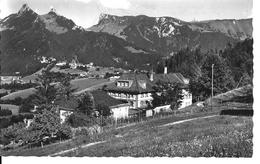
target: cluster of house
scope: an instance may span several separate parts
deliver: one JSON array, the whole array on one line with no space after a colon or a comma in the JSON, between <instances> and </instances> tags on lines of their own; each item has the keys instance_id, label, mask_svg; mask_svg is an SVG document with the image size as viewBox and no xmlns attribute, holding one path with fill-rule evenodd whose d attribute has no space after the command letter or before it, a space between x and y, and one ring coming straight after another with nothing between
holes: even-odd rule
<instances>
[{"instance_id":1,"label":"cluster of house","mask_svg":"<svg viewBox=\"0 0 260 164\"><path fill-rule=\"evenodd\" d=\"M189 79L185 78L179 73L167 73L167 67L163 74L154 74L153 72L149 75L142 73L127 73L123 74L111 84L106 87L105 90L97 90L91 92L95 104L103 104L108 105L112 113L112 117L116 119L128 118L142 112L146 113L146 116L150 116L154 113L157 113L161 111L166 111L171 110L169 105L164 105L164 106L151 109L147 108L151 103L153 99L151 94L156 91L154 91L153 87L158 81L166 82L182 84L183 88L182 89L183 99L181 104L179 108L183 108L192 104L192 94L188 91ZM63 121L67 116L71 114L76 106L72 107L64 107L64 103L61 103L60 112Z\"/></svg>"}]
</instances>

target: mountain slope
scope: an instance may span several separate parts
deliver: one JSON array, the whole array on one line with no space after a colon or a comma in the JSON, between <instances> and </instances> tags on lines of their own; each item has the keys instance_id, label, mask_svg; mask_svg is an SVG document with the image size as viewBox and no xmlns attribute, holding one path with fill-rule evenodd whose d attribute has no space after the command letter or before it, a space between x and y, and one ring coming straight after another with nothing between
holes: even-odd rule
<instances>
[{"instance_id":1,"label":"mountain slope","mask_svg":"<svg viewBox=\"0 0 260 164\"><path fill-rule=\"evenodd\" d=\"M0 21L1 32L2 38L0 47L2 51L1 59L2 73L12 73L17 71L28 74L33 72L42 67L41 60L43 57L50 58L54 58L57 60L66 60L70 61L76 54L80 62L85 63L93 62L97 65L106 66L111 66L127 68L146 68L148 63L153 63L158 59L158 55L150 51L147 51L135 45L117 37L104 33L89 32L78 26L71 20L59 15L52 10L47 14L43 15L39 15L32 10L27 5L23 5L19 12L11 15Z\"/></svg>"},{"instance_id":2,"label":"mountain slope","mask_svg":"<svg viewBox=\"0 0 260 164\"><path fill-rule=\"evenodd\" d=\"M124 39L129 42L134 43L145 49L153 51L160 53L164 55L170 55L173 53L178 51L183 48L187 47L194 48L200 46L203 51L207 51L211 49L219 49L217 50L223 49L228 42L232 43L252 36L252 19L242 20L216 20L200 22L187 22L177 19L169 17L148 17L143 15L135 16L126 16L120 17L112 15L105 14L101 14L100 19L98 24L91 27L87 30L98 32L105 32L116 36Z\"/></svg>"}]
</instances>

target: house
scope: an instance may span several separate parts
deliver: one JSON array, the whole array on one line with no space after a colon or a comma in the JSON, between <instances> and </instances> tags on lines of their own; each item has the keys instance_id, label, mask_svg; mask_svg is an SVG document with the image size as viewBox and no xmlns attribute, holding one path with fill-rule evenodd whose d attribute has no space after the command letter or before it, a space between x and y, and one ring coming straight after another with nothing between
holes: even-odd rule
<instances>
[{"instance_id":1,"label":"house","mask_svg":"<svg viewBox=\"0 0 260 164\"><path fill-rule=\"evenodd\" d=\"M188 91L189 83L189 79L183 77L183 75L179 73L167 73L167 67L165 67L164 72L163 74L154 74L153 72L148 76L147 74L143 73L128 73L124 74L112 84L108 85L105 89L109 95L117 99L129 101L131 105L130 108L133 109L144 108L148 107L152 100L153 100L152 95L153 91L154 92L153 88L159 81L173 83L177 83L181 85L183 94L183 100L181 105L180 108L183 108L192 104L192 96L190 92Z\"/></svg>"},{"instance_id":2,"label":"house","mask_svg":"<svg viewBox=\"0 0 260 164\"><path fill-rule=\"evenodd\" d=\"M114 98L108 95L105 91L99 90L94 90L96 91L92 91L91 94L93 97L95 106L100 105L107 105L111 111L112 113L112 117L116 119L125 118L129 117L129 112L130 104L126 101L122 101Z\"/></svg>"},{"instance_id":3,"label":"house","mask_svg":"<svg viewBox=\"0 0 260 164\"><path fill-rule=\"evenodd\" d=\"M57 105L58 105L59 115L60 115L61 123L64 123L67 117L71 115L78 106L78 100L74 97L73 97L66 99L63 97L59 99L54 103Z\"/></svg>"},{"instance_id":4,"label":"house","mask_svg":"<svg viewBox=\"0 0 260 164\"><path fill-rule=\"evenodd\" d=\"M93 99L94 104L94 108L98 106L99 105L104 105L108 106L111 111L112 115L113 118L118 119L123 118L127 118L129 115L129 108L130 106L128 102L115 99L108 95L107 94L106 92L100 90L96 90L91 92L90 93ZM71 115L75 110L78 106L78 100L75 98L73 97L68 99L62 98L55 102L58 106L58 109L60 114L61 122L63 123L69 115Z\"/></svg>"},{"instance_id":5,"label":"house","mask_svg":"<svg viewBox=\"0 0 260 164\"><path fill-rule=\"evenodd\" d=\"M185 78L181 73L168 73L167 71L167 67L164 68L164 73L162 74L155 74L152 72L150 76L150 80L155 84L159 82L175 83L180 85L182 89L183 99L181 104L179 108L180 109L188 106L192 104L192 95L189 91L189 79Z\"/></svg>"},{"instance_id":6,"label":"house","mask_svg":"<svg viewBox=\"0 0 260 164\"><path fill-rule=\"evenodd\" d=\"M116 99L129 101L128 102L130 103L130 108L133 109L141 108L145 108L150 104L152 100L152 96L151 95L154 91L152 87L153 83L151 82L146 74L132 73L127 73L125 74L124 74L118 79L113 83L107 86L105 89L110 96Z\"/></svg>"}]
</instances>

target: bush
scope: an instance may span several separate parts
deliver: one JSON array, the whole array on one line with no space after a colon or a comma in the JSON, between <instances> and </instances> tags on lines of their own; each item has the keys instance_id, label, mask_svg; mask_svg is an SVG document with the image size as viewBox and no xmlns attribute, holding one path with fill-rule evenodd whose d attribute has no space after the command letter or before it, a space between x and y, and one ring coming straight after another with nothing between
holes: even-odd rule
<instances>
[{"instance_id":1,"label":"bush","mask_svg":"<svg viewBox=\"0 0 260 164\"><path fill-rule=\"evenodd\" d=\"M12 115L12 112L10 110L6 109L0 109L0 116L7 116Z\"/></svg>"},{"instance_id":2,"label":"bush","mask_svg":"<svg viewBox=\"0 0 260 164\"><path fill-rule=\"evenodd\" d=\"M88 126L90 126L94 124L94 120L87 115L82 113L74 113L70 115L66 121L68 124L74 128Z\"/></svg>"},{"instance_id":3,"label":"bush","mask_svg":"<svg viewBox=\"0 0 260 164\"><path fill-rule=\"evenodd\" d=\"M34 117L33 114L29 113L24 114L14 115L7 118L0 118L0 129L7 128L7 127L12 125L16 123L23 122L23 121L25 118L28 119L32 119Z\"/></svg>"},{"instance_id":4,"label":"bush","mask_svg":"<svg viewBox=\"0 0 260 164\"><path fill-rule=\"evenodd\" d=\"M25 135L27 130L26 130L25 126L27 126L23 123L17 123L19 124L15 124L11 126L10 126L7 128L1 130L1 136L0 136L3 140L3 142L4 140L6 144L7 143L6 140L7 138L9 141L13 141L17 142L21 139L23 139L24 135Z\"/></svg>"},{"instance_id":5,"label":"bush","mask_svg":"<svg viewBox=\"0 0 260 164\"><path fill-rule=\"evenodd\" d=\"M88 136L89 134L88 130L85 128L79 128L81 129L76 129L74 133L76 133L74 135L76 136L74 137L81 136Z\"/></svg>"},{"instance_id":6,"label":"bush","mask_svg":"<svg viewBox=\"0 0 260 164\"><path fill-rule=\"evenodd\" d=\"M6 118L0 118L0 129L6 128L7 127L11 125L11 121L10 117Z\"/></svg>"}]
</instances>

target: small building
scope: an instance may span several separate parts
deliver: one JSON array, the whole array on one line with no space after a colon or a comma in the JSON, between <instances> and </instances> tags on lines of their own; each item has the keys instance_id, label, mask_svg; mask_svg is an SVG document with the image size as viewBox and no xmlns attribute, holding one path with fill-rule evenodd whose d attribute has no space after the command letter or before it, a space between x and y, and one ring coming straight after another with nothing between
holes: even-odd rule
<instances>
[{"instance_id":1,"label":"small building","mask_svg":"<svg viewBox=\"0 0 260 164\"><path fill-rule=\"evenodd\" d=\"M2 75L4 76L0 76L0 82L1 86L3 84L10 84L15 82L19 82L19 81L21 78L21 76L6 76Z\"/></svg>"},{"instance_id":2,"label":"small building","mask_svg":"<svg viewBox=\"0 0 260 164\"><path fill-rule=\"evenodd\" d=\"M61 98L57 101L56 100L55 104L58 105L59 114L60 114L61 123L64 123L67 117L71 115L75 110L78 106L78 100L74 97L73 97L66 99L63 97Z\"/></svg>"},{"instance_id":3,"label":"small building","mask_svg":"<svg viewBox=\"0 0 260 164\"><path fill-rule=\"evenodd\" d=\"M122 101L114 98L110 96L105 92L100 90L94 90L96 91L92 91L91 93L94 99L95 106L100 105L104 105L108 106L112 113L112 117L116 119L126 118L129 117L129 112L130 104L126 101Z\"/></svg>"},{"instance_id":4,"label":"small building","mask_svg":"<svg viewBox=\"0 0 260 164\"><path fill-rule=\"evenodd\" d=\"M106 92L100 90L97 90L90 92L91 97L92 96L94 104L94 108L99 105L104 105L108 106L111 111L112 115L113 118L118 119L125 118L129 117L129 108L130 106L128 102L115 99L108 95L107 94ZM71 115L75 110L78 106L78 100L75 98L74 97L67 99L63 98L59 99L56 103L58 105L61 121L62 124L70 114Z\"/></svg>"}]
</instances>

